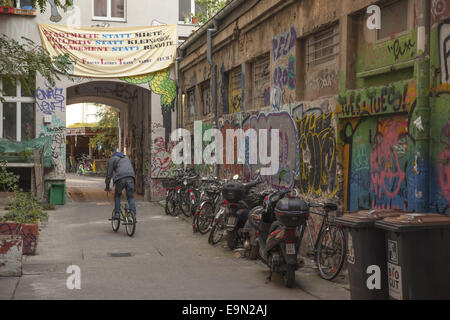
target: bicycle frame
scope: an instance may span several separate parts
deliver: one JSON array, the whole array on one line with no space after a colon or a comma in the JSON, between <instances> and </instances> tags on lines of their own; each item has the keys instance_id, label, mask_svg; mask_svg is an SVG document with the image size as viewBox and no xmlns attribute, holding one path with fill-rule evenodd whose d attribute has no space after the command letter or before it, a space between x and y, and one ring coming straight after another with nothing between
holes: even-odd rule
<instances>
[{"instance_id":1,"label":"bicycle frame","mask_svg":"<svg viewBox=\"0 0 450 320\"><path fill-rule=\"evenodd\" d=\"M321 226L318 233L315 241L314 242L308 219L306 222L306 225L312 250L313 250L314 254L317 252L318 244L320 237L324 230L326 225L328 224L328 215L324 213L314 212L310 212L313 214L318 215L323 217Z\"/></svg>"}]
</instances>

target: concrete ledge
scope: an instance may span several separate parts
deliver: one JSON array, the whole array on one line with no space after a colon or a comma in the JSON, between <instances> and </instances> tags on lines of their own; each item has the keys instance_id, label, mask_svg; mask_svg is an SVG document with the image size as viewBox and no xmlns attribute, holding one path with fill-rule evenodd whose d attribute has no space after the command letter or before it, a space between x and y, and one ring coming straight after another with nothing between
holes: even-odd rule
<instances>
[{"instance_id":1,"label":"concrete ledge","mask_svg":"<svg viewBox=\"0 0 450 320\"><path fill-rule=\"evenodd\" d=\"M23 241L20 236L0 236L0 277L22 276L22 259Z\"/></svg>"}]
</instances>

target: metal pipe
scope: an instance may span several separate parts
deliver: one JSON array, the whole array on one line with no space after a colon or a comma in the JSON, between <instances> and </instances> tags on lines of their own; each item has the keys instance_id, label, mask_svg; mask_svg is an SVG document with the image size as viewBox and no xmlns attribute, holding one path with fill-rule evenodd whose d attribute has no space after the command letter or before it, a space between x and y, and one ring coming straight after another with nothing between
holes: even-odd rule
<instances>
[{"instance_id":1,"label":"metal pipe","mask_svg":"<svg viewBox=\"0 0 450 320\"><path fill-rule=\"evenodd\" d=\"M414 170L416 184L414 188L415 211L420 212L430 212L430 171L430 119L431 115L429 94L430 80L429 72L430 68L430 27L430 9L428 0L418 0L417 37L417 49L416 68L417 90L416 107L414 110L411 121L423 124L413 128L411 133L415 140L415 154L411 155L414 159L416 166Z\"/></svg>"},{"instance_id":2,"label":"metal pipe","mask_svg":"<svg viewBox=\"0 0 450 320\"><path fill-rule=\"evenodd\" d=\"M175 80L177 88L177 97L176 101L177 117L177 128L182 127L182 117L181 119L182 112L181 107L182 109L182 103L181 99L182 99L181 91L181 87L179 77L179 63L180 63L182 59L181 57L177 57L175 60Z\"/></svg>"},{"instance_id":3,"label":"metal pipe","mask_svg":"<svg viewBox=\"0 0 450 320\"><path fill-rule=\"evenodd\" d=\"M211 67L211 77L210 81L211 99L212 105L213 103L214 113L213 128L217 129L218 121L217 95L217 67L212 58L212 34L218 30L214 28L207 29L207 59ZM215 173L215 176L218 176L218 165L216 164L214 169Z\"/></svg>"}]
</instances>

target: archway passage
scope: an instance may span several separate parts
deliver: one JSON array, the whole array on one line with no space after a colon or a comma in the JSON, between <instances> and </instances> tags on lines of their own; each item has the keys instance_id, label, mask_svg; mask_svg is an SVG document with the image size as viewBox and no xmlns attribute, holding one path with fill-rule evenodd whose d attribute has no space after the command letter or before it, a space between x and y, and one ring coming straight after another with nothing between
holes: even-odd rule
<instances>
[{"instance_id":1,"label":"archway passage","mask_svg":"<svg viewBox=\"0 0 450 320\"><path fill-rule=\"evenodd\" d=\"M146 189L148 172L147 165L150 155L150 140L151 129L149 126L151 122L151 94L150 90L131 84L121 82L104 80L106 81L93 81L77 85L67 88L67 106L82 103L91 103L106 105L115 108L119 110L118 115L119 131L118 144L119 150L129 156L133 164L136 175L136 193L140 195L144 195ZM81 180L69 172L67 178L68 195L76 195L74 200L89 201L104 200L104 176L100 177L89 177ZM72 139L68 128L68 139ZM70 149L66 150L70 155Z\"/></svg>"}]
</instances>

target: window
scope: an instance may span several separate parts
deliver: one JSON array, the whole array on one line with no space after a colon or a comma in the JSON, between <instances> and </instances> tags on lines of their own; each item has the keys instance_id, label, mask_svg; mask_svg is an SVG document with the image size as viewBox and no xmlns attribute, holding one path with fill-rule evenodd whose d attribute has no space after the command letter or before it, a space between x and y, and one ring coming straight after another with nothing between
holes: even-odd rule
<instances>
[{"instance_id":1,"label":"window","mask_svg":"<svg viewBox=\"0 0 450 320\"><path fill-rule=\"evenodd\" d=\"M200 11L201 9L195 2L195 0L179 0L179 22L186 23L191 23L192 19L192 15L196 14L195 13Z\"/></svg>"},{"instance_id":2,"label":"window","mask_svg":"<svg viewBox=\"0 0 450 320\"><path fill-rule=\"evenodd\" d=\"M233 69L230 74L229 81L229 91L230 95L229 108L229 113L240 112L243 110L242 105L242 95L243 91L242 84L243 84L242 77L242 67L240 66Z\"/></svg>"},{"instance_id":3,"label":"window","mask_svg":"<svg viewBox=\"0 0 450 320\"><path fill-rule=\"evenodd\" d=\"M26 83L22 81L12 81L0 78L0 87L3 91L3 97L6 101L0 104L0 138L16 141L21 141L33 139L35 136L35 116L34 81L27 81ZM25 88L29 87L29 91Z\"/></svg>"},{"instance_id":4,"label":"window","mask_svg":"<svg viewBox=\"0 0 450 320\"><path fill-rule=\"evenodd\" d=\"M309 38L307 60L308 64L319 65L325 63L334 59L337 54L338 43L337 38L338 33L336 32L334 27L331 27L314 35Z\"/></svg>"},{"instance_id":5,"label":"window","mask_svg":"<svg viewBox=\"0 0 450 320\"><path fill-rule=\"evenodd\" d=\"M409 0L400 0L382 7L381 8L381 24L382 28L377 31L377 41L381 41L391 39L391 37L406 32L408 29L408 18L409 14L408 5Z\"/></svg>"},{"instance_id":6,"label":"window","mask_svg":"<svg viewBox=\"0 0 450 320\"><path fill-rule=\"evenodd\" d=\"M98 20L119 21L126 21L126 0L93 0L92 5L93 3L93 20Z\"/></svg>"},{"instance_id":7,"label":"window","mask_svg":"<svg viewBox=\"0 0 450 320\"><path fill-rule=\"evenodd\" d=\"M202 86L202 99L203 111L203 115L209 115L211 112L211 92L209 84L209 80L208 83Z\"/></svg>"},{"instance_id":8,"label":"window","mask_svg":"<svg viewBox=\"0 0 450 320\"><path fill-rule=\"evenodd\" d=\"M252 93L253 107L260 107L270 105L270 99L269 101L270 93L270 53L267 53L258 57L252 64L252 74L253 84Z\"/></svg>"},{"instance_id":9,"label":"window","mask_svg":"<svg viewBox=\"0 0 450 320\"><path fill-rule=\"evenodd\" d=\"M186 119L188 120L193 118L195 114L195 88L193 88L188 91L187 90L187 95L186 114Z\"/></svg>"}]
</instances>

